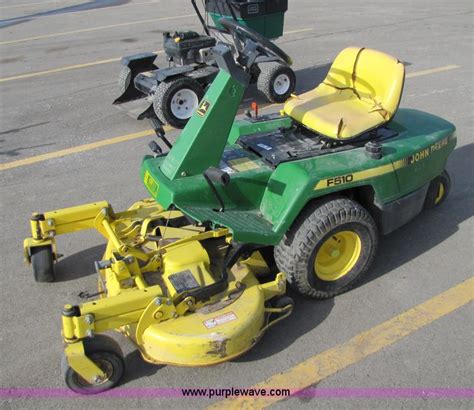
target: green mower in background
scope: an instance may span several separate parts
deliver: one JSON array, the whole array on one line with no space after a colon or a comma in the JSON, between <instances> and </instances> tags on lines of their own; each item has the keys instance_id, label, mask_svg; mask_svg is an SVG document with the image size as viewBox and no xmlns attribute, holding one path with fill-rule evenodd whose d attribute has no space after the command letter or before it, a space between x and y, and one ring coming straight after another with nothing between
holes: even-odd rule
<instances>
[{"instance_id":1,"label":"green mower in background","mask_svg":"<svg viewBox=\"0 0 474 410\"><path fill-rule=\"evenodd\" d=\"M288 8L288 0L203 0L203 12L197 5L195 0L189 0L203 28L203 33L186 30L167 31L163 33L163 48L169 66L159 67L154 63L158 54L147 52L123 57L121 62L122 66L118 81L119 96L114 100L113 104L124 109L136 119L153 118L177 128L183 128L198 106L205 92L216 76L219 69L213 54L213 48L217 42L224 42L232 48L232 41L225 27L218 22L222 18L229 19L254 30L270 40L283 36L284 15ZM267 100L274 103L282 103L293 93L296 83L296 78L291 66L291 60L283 61L268 53L261 53L249 71L250 80ZM234 58L238 58L238 50L233 50Z\"/></svg>"}]
</instances>

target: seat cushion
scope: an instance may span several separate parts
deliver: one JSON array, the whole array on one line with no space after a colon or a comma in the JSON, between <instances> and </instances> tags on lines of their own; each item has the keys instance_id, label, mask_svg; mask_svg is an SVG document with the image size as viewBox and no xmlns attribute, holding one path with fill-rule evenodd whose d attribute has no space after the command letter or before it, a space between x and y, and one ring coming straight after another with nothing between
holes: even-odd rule
<instances>
[{"instance_id":1,"label":"seat cushion","mask_svg":"<svg viewBox=\"0 0 474 410\"><path fill-rule=\"evenodd\" d=\"M339 89L323 83L314 90L310 91L290 100L285 105L285 112L297 121L325 136L340 139L346 139L362 133L384 123L385 119L380 115L378 111L373 111L373 105L365 100L360 100L352 89Z\"/></svg>"},{"instance_id":2,"label":"seat cushion","mask_svg":"<svg viewBox=\"0 0 474 410\"><path fill-rule=\"evenodd\" d=\"M346 139L353 138L385 123L391 119L397 110L403 88L404 76L404 66L396 59L388 55L375 50L353 47L349 47L342 51L335 59L325 79L316 89L289 100L284 107L284 111L290 116L307 127L327 137L338 139Z\"/></svg>"}]
</instances>

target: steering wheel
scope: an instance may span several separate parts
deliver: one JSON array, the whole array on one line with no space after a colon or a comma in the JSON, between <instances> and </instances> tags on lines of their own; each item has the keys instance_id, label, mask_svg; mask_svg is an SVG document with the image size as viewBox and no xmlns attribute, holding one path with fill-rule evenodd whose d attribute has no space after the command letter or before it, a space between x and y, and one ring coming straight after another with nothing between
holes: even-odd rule
<instances>
[{"instance_id":1,"label":"steering wheel","mask_svg":"<svg viewBox=\"0 0 474 410\"><path fill-rule=\"evenodd\" d=\"M230 20L226 18L220 18L219 23L234 37L238 37L241 41L245 43L245 40L250 40L254 42L258 50L268 55L275 57L288 65L292 65L292 59L281 49L265 37L256 31L246 26L240 24L233 20Z\"/></svg>"}]
</instances>

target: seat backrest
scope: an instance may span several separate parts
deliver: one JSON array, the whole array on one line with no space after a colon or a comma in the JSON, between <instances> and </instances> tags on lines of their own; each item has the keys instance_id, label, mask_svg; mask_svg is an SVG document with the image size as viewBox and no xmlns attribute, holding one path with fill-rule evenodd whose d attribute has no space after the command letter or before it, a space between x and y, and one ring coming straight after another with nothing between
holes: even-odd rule
<instances>
[{"instance_id":1,"label":"seat backrest","mask_svg":"<svg viewBox=\"0 0 474 410\"><path fill-rule=\"evenodd\" d=\"M359 53L362 48L358 47L348 47L340 52L335 59L332 64L324 81L325 84L338 88L353 88L353 75L356 62Z\"/></svg>"},{"instance_id":2,"label":"seat backrest","mask_svg":"<svg viewBox=\"0 0 474 410\"><path fill-rule=\"evenodd\" d=\"M353 80L354 89L360 99L372 101L376 110L388 121L393 117L399 105L403 89L405 74L404 64L393 57L377 50L362 48L359 52L355 64Z\"/></svg>"}]
</instances>

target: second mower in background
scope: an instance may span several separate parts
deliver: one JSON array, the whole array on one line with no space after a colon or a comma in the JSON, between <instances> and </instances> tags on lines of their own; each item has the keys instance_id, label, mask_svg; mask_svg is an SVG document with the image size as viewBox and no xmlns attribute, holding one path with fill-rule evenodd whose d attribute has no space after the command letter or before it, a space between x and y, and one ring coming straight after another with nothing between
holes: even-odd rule
<instances>
[{"instance_id":1,"label":"second mower in background","mask_svg":"<svg viewBox=\"0 0 474 410\"><path fill-rule=\"evenodd\" d=\"M253 1L231 0L206 0L204 17L196 4L195 0L190 1L202 25L204 33L200 34L194 31L163 32L163 45L169 67L160 68L154 63L158 54L149 52L128 56L122 58L122 69L118 79L120 96L113 103L119 105L134 102L135 107L127 110L138 119L156 117L163 123L169 124L177 128L183 128L196 109L208 86L217 74L218 68L211 50L218 41L225 41L223 34L227 34L226 29L217 21L222 17L230 19L255 30L263 37L273 39L283 35L284 15L288 7L288 0L259 0ZM296 81L295 75L289 64L277 60L271 55L260 55L250 74L252 83L256 83L258 89L268 101L275 103L284 102L294 92ZM213 20L214 26L210 24L209 17Z\"/></svg>"}]
</instances>

